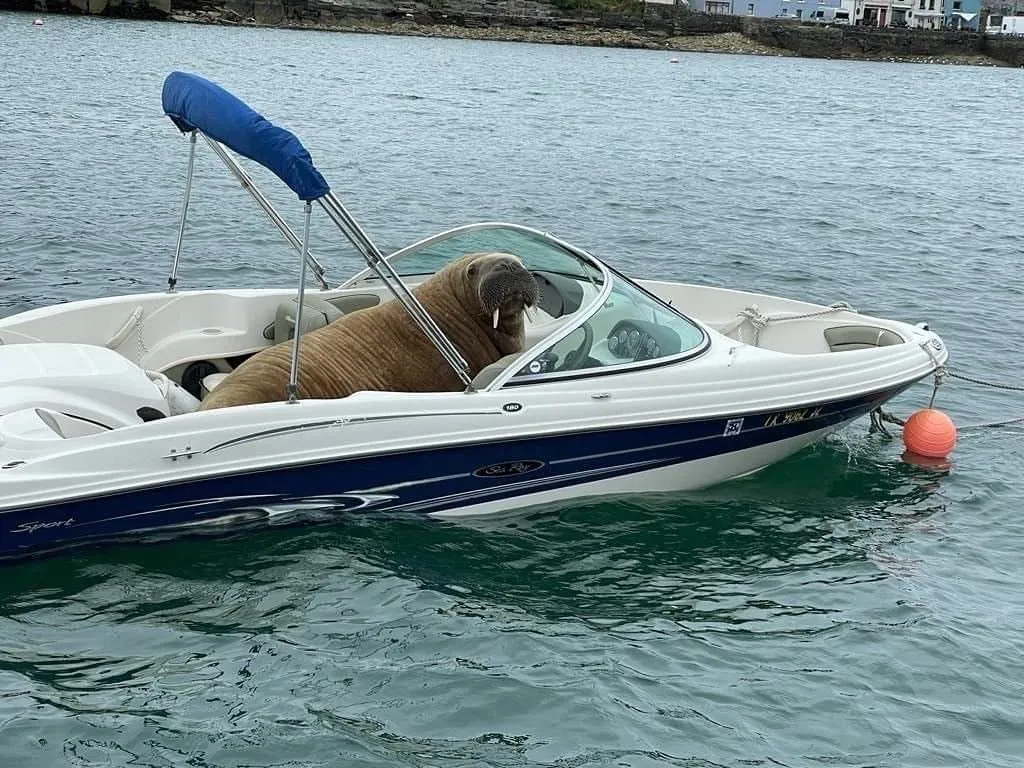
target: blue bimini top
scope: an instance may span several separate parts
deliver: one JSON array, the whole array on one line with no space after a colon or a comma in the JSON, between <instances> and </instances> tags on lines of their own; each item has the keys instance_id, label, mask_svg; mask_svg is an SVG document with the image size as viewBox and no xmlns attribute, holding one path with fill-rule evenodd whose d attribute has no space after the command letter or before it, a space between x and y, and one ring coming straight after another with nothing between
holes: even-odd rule
<instances>
[{"instance_id":1,"label":"blue bimini top","mask_svg":"<svg viewBox=\"0 0 1024 768\"><path fill-rule=\"evenodd\" d=\"M162 102L164 111L182 132L198 130L244 156L259 163L273 172L305 202L322 197L330 191L330 187L314 165L308 152L296 136L286 129L276 126L232 94L216 84L197 75L174 71L168 75L163 85Z\"/></svg>"}]
</instances>

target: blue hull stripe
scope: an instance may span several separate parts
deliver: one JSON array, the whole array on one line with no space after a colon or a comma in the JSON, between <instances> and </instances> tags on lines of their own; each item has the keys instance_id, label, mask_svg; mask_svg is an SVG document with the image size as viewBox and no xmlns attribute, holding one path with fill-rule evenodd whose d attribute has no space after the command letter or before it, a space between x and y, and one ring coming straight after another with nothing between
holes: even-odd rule
<instances>
[{"instance_id":1,"label":"blue hull stripe","mask_svg":"<svg viewBox=\"0 0 1024 768\"><path fill-rule=\"evenodd\" d=\"M907 387L903 386L869 395L795 410L543 436L497 440L487 443L359 457L210 478L0 513L0 557L22 555L95 539L119 538L144 531L200 524L240 512L316 502L333 509L427 513L505 499L513 506L516 497L678 464L768 444L844 423L867 413Z\"/></svg>"}]
</instances>

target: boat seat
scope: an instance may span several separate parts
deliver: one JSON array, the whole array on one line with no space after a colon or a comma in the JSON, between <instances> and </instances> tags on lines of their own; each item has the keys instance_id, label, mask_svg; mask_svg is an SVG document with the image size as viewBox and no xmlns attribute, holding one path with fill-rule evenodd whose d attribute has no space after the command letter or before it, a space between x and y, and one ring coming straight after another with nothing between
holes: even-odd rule
<instances>
[{"instance_id":1,"label":"boat seat","mask_svg":"<svg viewBox=\"0 0 1024 768\"><path fill-rule=\"evenodd\" d=\"M520 357L520 353L513 353L504 356L496 361L484 367L471 381L471 386L475 389L483 389L488 386L511 364Z\"/></svg>"},{"instance_id":2,"label":"boat seat","mask_svg":"<svg viewBox=\"0 0 1024 768\"><path fill-rule=\"evenodd\" d=\"M264 338L276 344L295 338L295 318L298 307L298 297L292 297L279 303L276 309L275 320L264 328L263 333ZM335 305L320 297L307 295L303 299L303 334L325 326L341 316L345 313Z\"/></svg>"},{"instance_id":3,"label":"boat seat","mask_svg":"<svg viewBox=\"0 0 1024 768\"><path fill-rule=\"evenodd\" d=\"M231 374L224 372L217 372L206 375L201 381L201 399L205 399L215 388L227 378Z\"/></svg>"},{"instance_id":4,"label":"boat seat","mask_svg":"<svg viewBox=\"0 0 1024 768\"><path fill-rule=\"evenodd\" d=\"M893 331L876 326L858 325L848 325L828 328L824 330L824 336L831 352L836 352L895 345L905 343L904 339Z\"/></svg>"}]
</instances>

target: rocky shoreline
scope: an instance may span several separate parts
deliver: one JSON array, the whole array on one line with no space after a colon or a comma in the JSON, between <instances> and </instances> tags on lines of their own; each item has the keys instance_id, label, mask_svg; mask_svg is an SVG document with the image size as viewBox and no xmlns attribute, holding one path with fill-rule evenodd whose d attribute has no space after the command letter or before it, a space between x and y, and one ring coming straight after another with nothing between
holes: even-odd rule
<instances>
[{"instance_id":1,"label":"rocky shoreline","mask_svg":"<svg viewBox=\"0 0 1024 768\"><path fill-rule=\"evenodd\" d=\"M451 24L421 23L413 19L378 19L348 20L344 23L327 23L308 21L287 21L275 24L261 24L251 18L247 19L227 8L194 11L175 11L167 17L174 22L239 26L257 26L337 32L501 41L603 47L631 48L683 53L718 53L761 56L798 57L799 53L780 47L764 44L736 31L707 34L670 35L623 29L589 28L582 26L567 28L526 27L497 25L481 26L464 26ZM842 58L871 61L1005 67L1007 63L982 54L934 55L894 55L888 52L866 52L860 55L847 55Z\"/></svg>"}]
</instances>

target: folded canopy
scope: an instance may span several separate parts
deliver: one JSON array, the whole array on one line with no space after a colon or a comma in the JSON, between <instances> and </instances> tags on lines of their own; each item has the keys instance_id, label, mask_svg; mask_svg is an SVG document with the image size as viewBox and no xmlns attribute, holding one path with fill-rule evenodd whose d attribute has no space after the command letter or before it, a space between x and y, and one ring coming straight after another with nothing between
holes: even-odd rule
<instances>
[{"instance_id":1,"label":"folded canopy","mask_svg":"<svg viewBox=\"0 0 1024 768\"><path fill-rule=\"evenodd\" d=\"M182 132L197 130L271 170L304 201L314 200L328 193L330 187L315 167L308 152L296 136L284 128L276 126L232 94L216 84L197 75L174 71L165 80L162 92L162 103L164 111Z\"/></svg>"}]
</instances>

